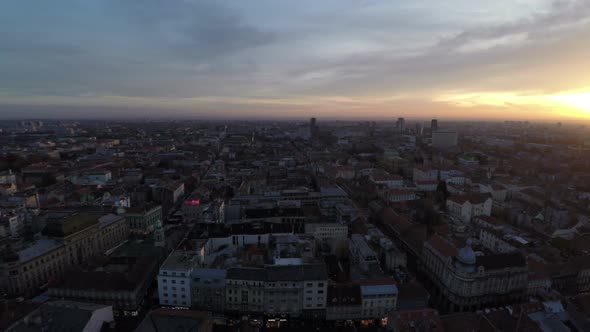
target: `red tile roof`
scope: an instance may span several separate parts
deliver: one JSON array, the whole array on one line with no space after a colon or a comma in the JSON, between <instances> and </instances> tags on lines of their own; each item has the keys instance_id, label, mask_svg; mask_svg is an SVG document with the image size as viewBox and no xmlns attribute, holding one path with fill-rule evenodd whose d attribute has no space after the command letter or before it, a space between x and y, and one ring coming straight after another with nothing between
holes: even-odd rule
<instances>
[{"instance_id":1,"label":"red tile roof","mask_svg":"<svg viewBox=\"0 0 590 332\"><path fill-rule=\"evenodd\" d=\"M448 241L437 234L435 234L429 238L427 242L428 243L437 251L442 255L446 257L453 257L457 255L458 251L456 247L454 246Z\"/></svg>"}]
</instances>

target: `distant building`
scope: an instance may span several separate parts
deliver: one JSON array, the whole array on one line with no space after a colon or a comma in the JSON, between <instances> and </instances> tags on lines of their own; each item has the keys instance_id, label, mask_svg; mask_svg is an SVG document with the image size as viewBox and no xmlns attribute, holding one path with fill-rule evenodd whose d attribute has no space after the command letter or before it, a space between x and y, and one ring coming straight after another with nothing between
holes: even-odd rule
<instances>
[{"instance_id":1,"label":"distant building","mask_svg":"<svg viewBox=\"0 0 590 332\"><path fill-rule=\"evenodd\" d=\"M403 117L399 117L396 123L396 129L398 133L403 133L405 129L405 119Z\"/></svg>"},{"instance_id":2,"label":"distant building","mask_svg":"<svg viewBox=\"0 0 590 332\"><path fill-rule=\"evenodd\" d=\"M317 123L316 118L310 118L309 127L310 138L314 140L319 138L319 129Z\"/></svg>"},{"instance_id":3,"label":"distant building","mask_svg":"<svg viewBox=\"0 0 590 332\"><path fill-rule=\"evenodd\" d=\"M431 122L431 131L434 132L438 130L438 123L437 119L432 119Z\"/></svg>"}]
</instances>

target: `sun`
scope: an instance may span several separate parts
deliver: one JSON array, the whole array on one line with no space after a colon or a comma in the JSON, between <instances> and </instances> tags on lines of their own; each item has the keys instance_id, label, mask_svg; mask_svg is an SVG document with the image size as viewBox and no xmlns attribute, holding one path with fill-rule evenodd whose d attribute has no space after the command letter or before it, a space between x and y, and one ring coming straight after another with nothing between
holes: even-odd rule
<instances>
[{"instance_id":1,"label":"sun","mask_svg":"<svg viewBox=\"0 0 590 332\"><path fill-rule=\"evenodd\" d=\"M579 112L584 113L587 115L590 115L590 92L585 92L583 93L579 93L559 95L551 96L550 100L555 103Z\"/></svg>"}]
</instances>

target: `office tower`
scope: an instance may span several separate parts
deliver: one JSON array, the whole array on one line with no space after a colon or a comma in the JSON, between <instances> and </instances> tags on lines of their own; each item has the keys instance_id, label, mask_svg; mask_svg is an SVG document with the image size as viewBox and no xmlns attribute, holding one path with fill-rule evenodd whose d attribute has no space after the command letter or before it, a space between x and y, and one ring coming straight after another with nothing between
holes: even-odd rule
<instances>
[{"instance_id":1,"label":"office tower","mask_svg":"<svg viewBox=\"0 0 590 332\"><path fill-rule=\"evenodd\" d=\"M433 132L437 130L438 130L438 123L437 119L432 119L431 124L431 131Z\"/></svg>"},{"instance_id":2,"label":"office tower","mask_svg":"<svg viewBox=\"0 0 590 332\"><path fill-rule=\"evenodd\" d=\"M403 133L405 128L405 119L403 117L399 117L401 118L398 118L396 126L399 133Z\"/></svg>"}]
</instances>

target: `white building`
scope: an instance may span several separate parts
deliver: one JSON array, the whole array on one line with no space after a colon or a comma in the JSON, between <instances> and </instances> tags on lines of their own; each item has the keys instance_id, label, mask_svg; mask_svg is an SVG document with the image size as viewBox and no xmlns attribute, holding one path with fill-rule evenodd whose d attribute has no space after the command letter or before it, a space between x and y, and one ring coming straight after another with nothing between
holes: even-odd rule
<instances>
[{"instance_id":1,"label":"white building","mask_svg":"<svg viewBox=\"0 0 590 332\"><path fill-rule=\"evenodd\" d=\"M362 317L366 319L381 319L386 317L390 312L395 310L397 305L398 290L393 280L384 279L386 280L365 281L361 283L362 313Z\"/></svg>"},{"instance_id":2,"label":"white building","mask_svg":"<svg viewBox=\"0 0 590 332\"><path fill-rule=\"evenodd\" d=\"M399 188L403 186L403 178L398 175L393 175L386 172L375 172L369 175L369 179L374 183L388 188Z\"/></svg>"},{"instance_id":3,"label":"white building","mask_svg":"<svg viewBox=\"0 0 590 332\"><path fill-rule=\"evenodd\" d=\"M191 273L196 264L195 256L188 255L183 251L173 251L161 266L157 277L158 287L158 292L160 305L168 306L191 307Z\"/></svg>"},{"instance_id":4,"label":"white building","mask_svg":"<svg viewBox=\"0 0 590 332\"><path fill-rule=\"evenodd\" d=\"M486 194L466 194L462 195L458 195L452 196L447 199L447 209L450 214L461 219L463 222L467 223L471 221L474 217L483 215L490 216L492 208L492 198Z\"/></svg>"},{"instance_id":5,"label":"white building","mask_svg":"<svg viewBox=\"0 0 590 332\"><path fill-rule=\"evenodd\" d=\"M421 181L437 181L439 177L439 171L436 169L424 168L418 167L414 167L413 170L413 178L414 182Z\"/></svg>"},{"instance_id":6,"label":"white building","mask_svg":"<svg viewBox=\"0 0 590 332\"><path fill-rule=\"evenodd\" d=\"M387 192L387 198L389 201L394 203L401 202L416 200L418 198L417 197L414 191L405 189L392 189Z\"/></svg>"},{"instance_id":7,"label":"white building","mask_svg":"<svg viewBox=\"0 0 590 332\"><path fill-rule=\"evenodd\" d=\"M336 243L340 241L345 241L348 236L348 226L338 223L305 223L305 233L313 236L316 240L321 242Z\"/></svg>"},{"instance_id":8,"label":"white building","mask_svg":"<svg viewBox=\"0 0 590 332\"><path fill-rule=\"evenodd\" d=\"M362 270L367 271L372 266L379 266L379 262L377 258L377 254L371 249L363 236L358 234L352 234L350 241L350 248L352 255L352 259L353 263L358 264Z\"/></svg>"}]
</instances>

